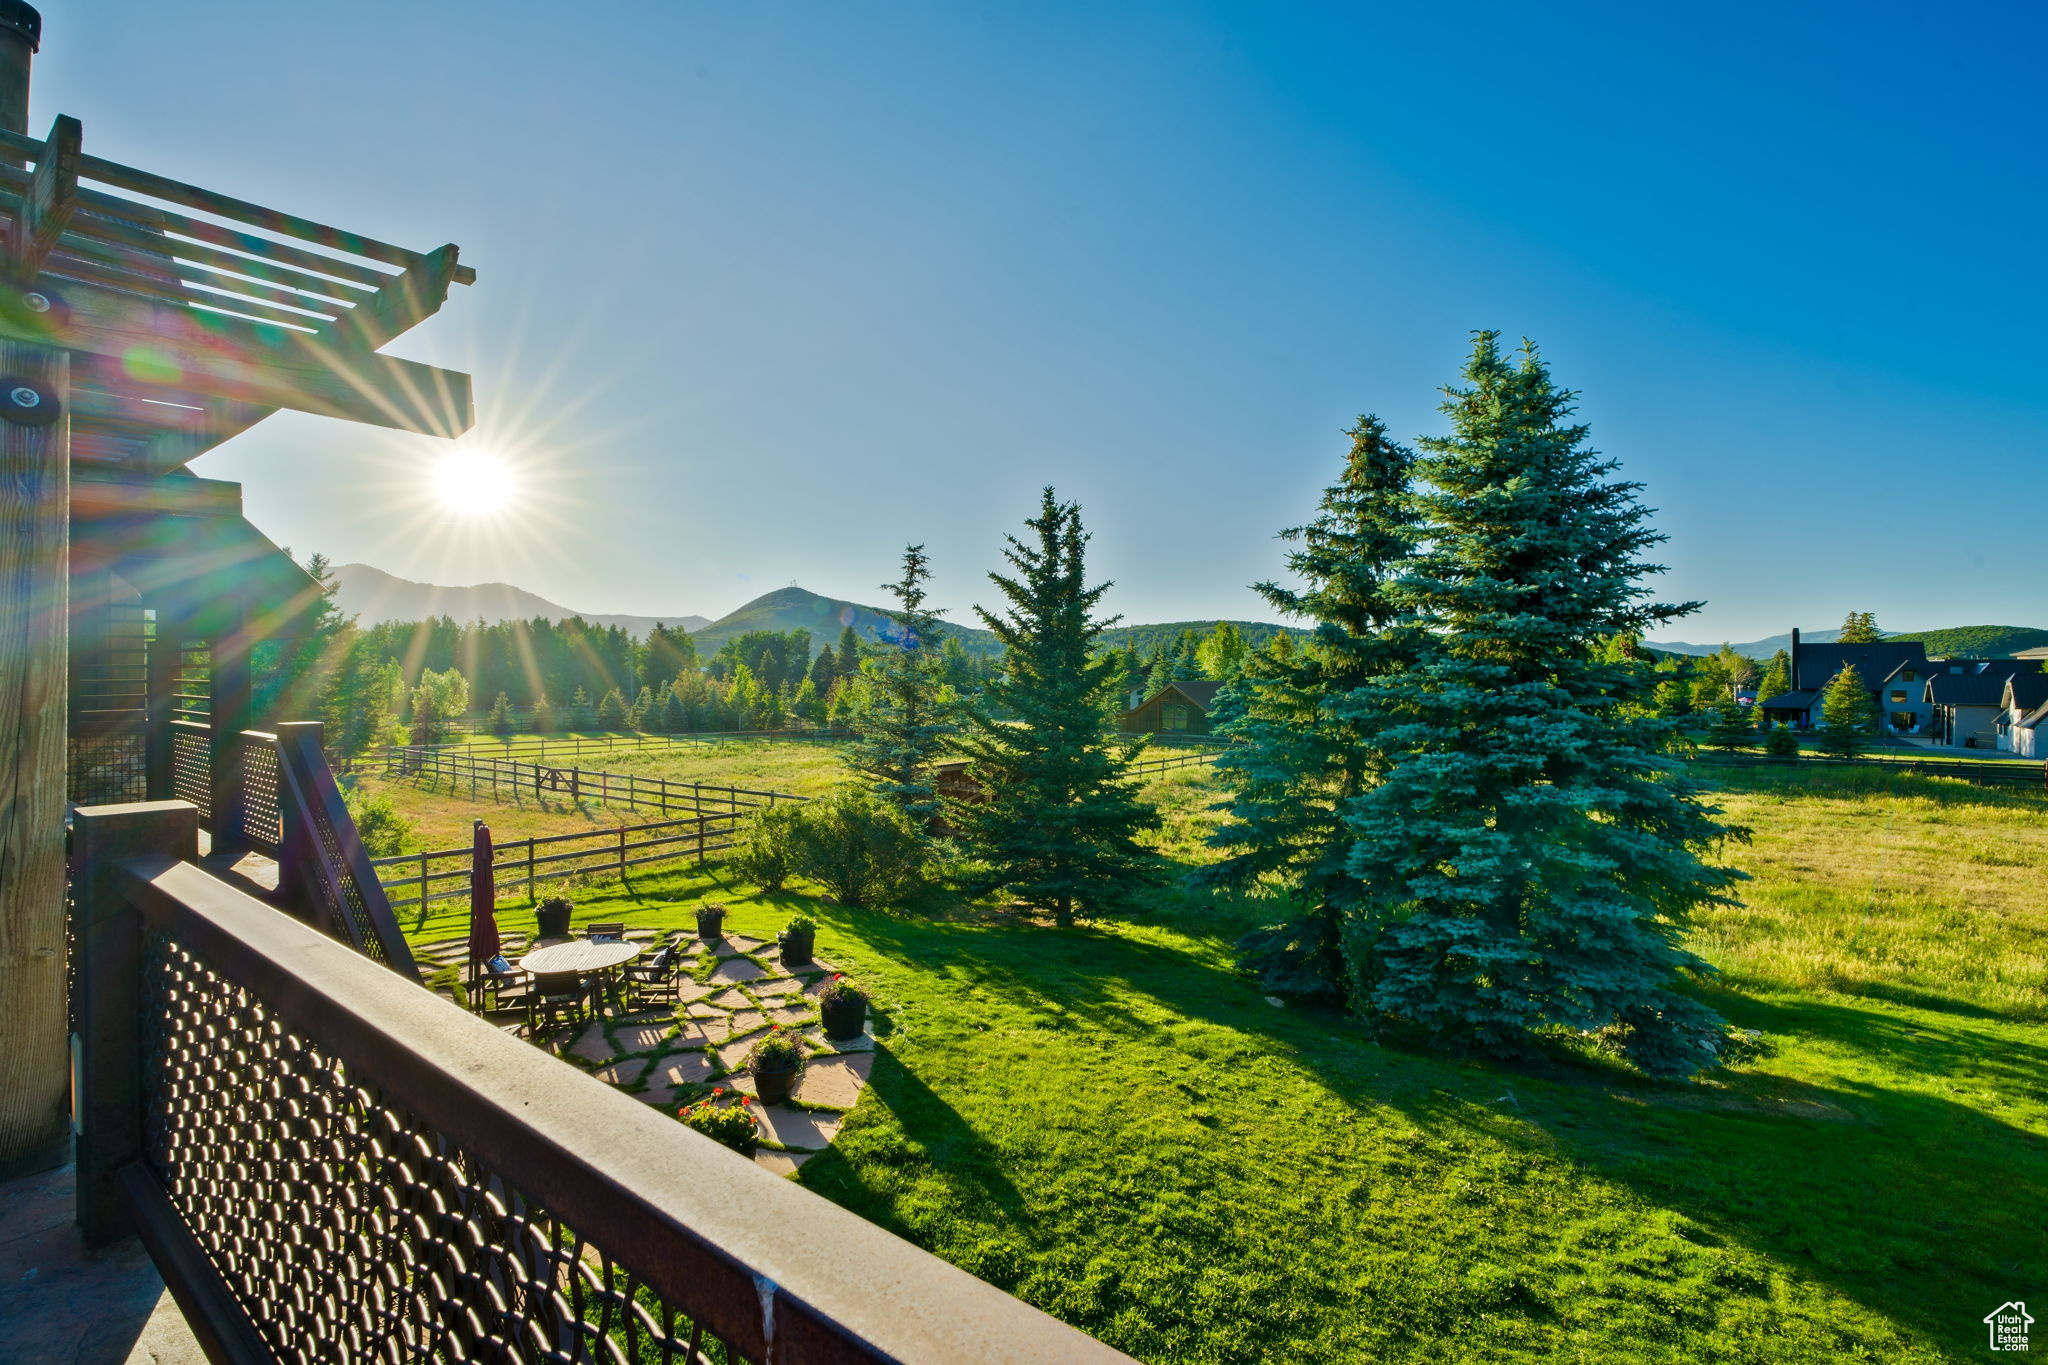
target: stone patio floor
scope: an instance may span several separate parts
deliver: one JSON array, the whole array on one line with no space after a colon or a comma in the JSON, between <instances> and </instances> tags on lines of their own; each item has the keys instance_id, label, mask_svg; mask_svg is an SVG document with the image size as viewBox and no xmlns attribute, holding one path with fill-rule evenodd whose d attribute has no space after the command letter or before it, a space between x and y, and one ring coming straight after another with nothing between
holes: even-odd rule
<instances>
[{"instance_id":1,"label":"stone patio floor","mask_svg":"<svg viewBox=\"0 0 2048 1365\"><path fill-rule=\"evenodd\" d=\"M537 1040L564 1060L670 1114L723 1088L715 1102L732 1105L754 1095L754 1083L745 1070L747 1053L775 1025L796 1031L810 1053L789 1103L750 1104L761 1133L755 1162L776 1174L790 1175L830 1143L867 1083L873 1061L873 1036L835 1043L824 1038L815 999L837 969L826 961L785 968L772 943L735 934L707 943L683 931L660 932L629 929L628 939L650 942L649 957L661 944L674 943L682 959L678 1002L606 1015ZM463 939L425 945L418 951L424 971L463 966L467 951ZM504 933L503 952L515 961L529 947L522 935ZM507 1029L519 1026L509 1014L499 1021Z\"/></svg>"}]
</instances>

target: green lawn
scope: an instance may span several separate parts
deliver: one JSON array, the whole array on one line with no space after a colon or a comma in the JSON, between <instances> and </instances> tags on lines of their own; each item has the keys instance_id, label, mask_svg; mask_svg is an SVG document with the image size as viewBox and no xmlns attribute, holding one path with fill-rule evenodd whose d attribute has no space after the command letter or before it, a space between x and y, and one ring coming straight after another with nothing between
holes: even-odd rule
<instances>
[{"instance_id":1,"label":"green lawn","mask_svg":"<svg viewBox=\"0 0 2048 1365\"><path fill-rule=\"evenodd\" d=\"M800 1172L805 1185L1148 1361L1963 1361L1983 1351L1981 1316L2011 1298L2048 1298L2048 1006L2047 801L1881 770L1803 770L1722 769L1730 814L1760 830L1732 859L1755 874L1746 907L1710 917L1695 942L1726 974L1706 995L1735 1023L1763 1031L1763 1054L1706 1084L1656 1085L1584 1058L1514 1069L1380 1043L1346 1019L1269 1005L1232 967L1230 943L1249 921L1240 907L1167 898L1149 919L1066 931L943 902L899 913L851 911L804 895L763 898L703 875L645 878L585 895L577 915L678 926L701 897L727 901L734 931L766 936L800 907L821 919L819 951L874 988L886 1017L873 1083L833 1148ZM1148 789L1172 817L1161 848L1183 862L1198 857L1207 772L1174 772ZM423 941L461 934L462 910L452 905L415 928Z\"/></svg>"}]
</instances>

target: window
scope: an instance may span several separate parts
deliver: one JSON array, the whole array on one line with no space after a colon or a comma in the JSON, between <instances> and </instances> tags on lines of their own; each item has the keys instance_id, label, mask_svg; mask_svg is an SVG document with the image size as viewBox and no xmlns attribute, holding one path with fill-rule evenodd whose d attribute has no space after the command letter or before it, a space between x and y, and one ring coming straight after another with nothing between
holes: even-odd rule
<instances>
[{"instance_id":1,"label":"window","mask_svg":"<svg viewBox=\"0 0 2048 1365\"><path fill-rule=\"evenodd\" d=\"M1890 693L1889 700L1895 704L1899 704L1907 702L1908 697L1906 691L1902 690L1895 690Z\"/></svg>"},{"instance_id":2,"label":"window","mask_svg":"<svg viewBox=\"0 0 2048 1365\"><path fill-rule=\"evenodd\" d=\"M1162 728L1169 731L1185 730L1189 728L1189 714L1187 706L1169 705L1162 708Z\"/></svg>"},{"instance_id":3,"label":"window","mask_svg":"<svg viewBox=\"0 0 2048 1365\"><path fill-rule=\"evenodd\" d=\"M1914 670L1908 669L1902 672L1901 679L1903 682L1910 683L1916 681L1916 674Z\"/></svg>"},{"instance_id":4,"label":"window","mask_svg":"<svg viewBox=\"0 0 2048 1365\"><path fill-rule=\"evenodd\" d=\"M1912 712L1908 711L1892 712L1891 724L1894 729L1904 731L1911 731L1918 723L1918 717Z\"/></svg>"}]
</instances>

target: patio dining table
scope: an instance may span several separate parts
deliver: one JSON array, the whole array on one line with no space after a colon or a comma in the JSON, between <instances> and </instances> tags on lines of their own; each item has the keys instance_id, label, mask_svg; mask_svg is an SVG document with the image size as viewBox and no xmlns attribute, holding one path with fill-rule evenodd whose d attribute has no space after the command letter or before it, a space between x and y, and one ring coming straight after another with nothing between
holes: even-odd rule
<instances>
[{"instance_id":1,"label":"patio dining table","mask_svg":"<svg viewBox=\"0 0 2048 1365\"><path fill-rule=\"evenodd\" d=\"M519 967L538 978L574 974L581 978L608 975L641 955L651 945L645 942L577 940L534 949L519 960Z\"/></svg>"}]
</instances>

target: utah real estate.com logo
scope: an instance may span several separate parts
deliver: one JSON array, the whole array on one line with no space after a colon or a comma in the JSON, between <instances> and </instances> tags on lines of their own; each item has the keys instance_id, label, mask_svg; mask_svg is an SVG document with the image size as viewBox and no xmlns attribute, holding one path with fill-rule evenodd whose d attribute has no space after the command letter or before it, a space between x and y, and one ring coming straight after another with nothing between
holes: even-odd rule
<instances>
[{"instance_id":1,"label":"utah real estate.com logo","mask_svg":"<svg viewBox=\"0 0 2048 1365\"><path fill-rule=\"evenodd\" d=\"M2010 1301L1997 1308L1983 1319L1988 1328L1990 1350L2028 1352L2028 1329L2035 1319L2028 1313L2024 1301Z\"/></svg>"}]
</instances>

